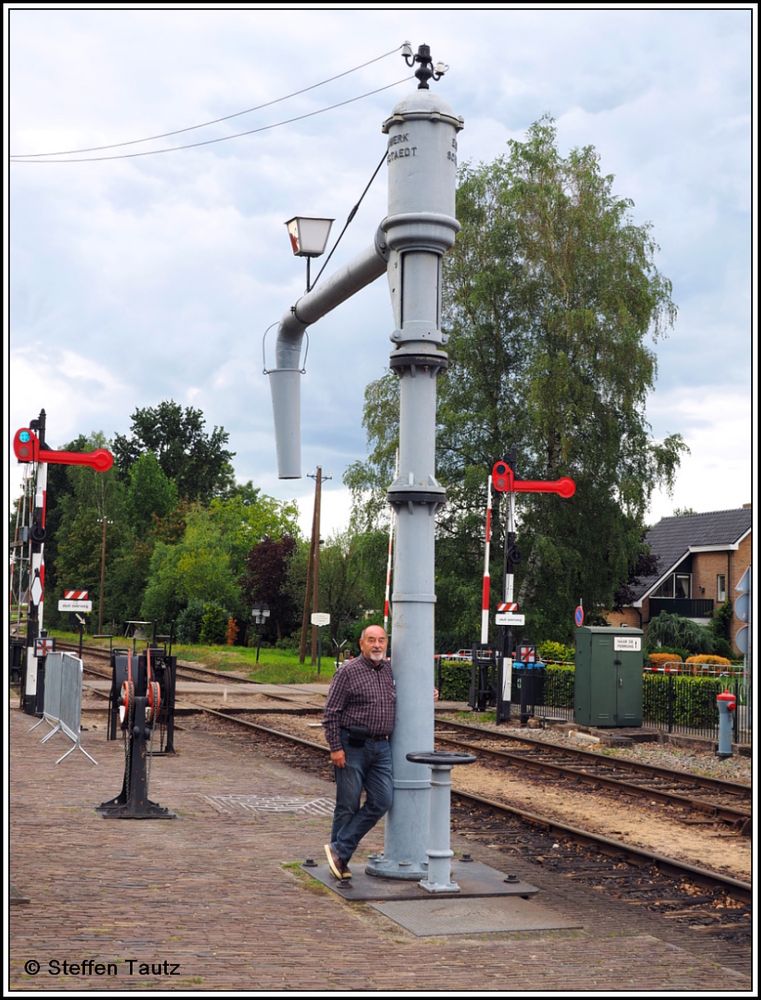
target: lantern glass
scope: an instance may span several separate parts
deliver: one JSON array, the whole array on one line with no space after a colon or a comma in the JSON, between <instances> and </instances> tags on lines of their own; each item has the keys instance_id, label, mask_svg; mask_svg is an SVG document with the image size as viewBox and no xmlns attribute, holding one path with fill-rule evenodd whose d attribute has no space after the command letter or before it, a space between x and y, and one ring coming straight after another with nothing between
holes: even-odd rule
<instances>
[{"instance_id":1,"label":"lantern glass","mask_svg":"<svg viewBox=\"0 0 761 1000\"><path fill-rule=\"evenodd\" d=\"M286 223L294 256L317 257L324 253L334 219L329 219L309 217L294 217Z\"/></svg>"}]
</instances>

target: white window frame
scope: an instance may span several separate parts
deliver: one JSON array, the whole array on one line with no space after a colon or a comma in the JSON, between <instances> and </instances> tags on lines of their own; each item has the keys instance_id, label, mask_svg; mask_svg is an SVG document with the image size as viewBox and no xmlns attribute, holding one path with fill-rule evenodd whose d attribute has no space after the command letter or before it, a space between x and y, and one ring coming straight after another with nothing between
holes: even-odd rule
<instances>
[{"instance_id":1,"label":"white window frame","mask_svg":"<svg viewBox=\"0 0 761 1000\"><path fill-rule=\"evenodd\" d=\"M677 593L677 582L680 580L687 580L687 591L686 595L680 595L680 599L692 599L692 574L686 573L676 573L674 576L674 592L675 598Z\"/></svg>"}]
</instances>

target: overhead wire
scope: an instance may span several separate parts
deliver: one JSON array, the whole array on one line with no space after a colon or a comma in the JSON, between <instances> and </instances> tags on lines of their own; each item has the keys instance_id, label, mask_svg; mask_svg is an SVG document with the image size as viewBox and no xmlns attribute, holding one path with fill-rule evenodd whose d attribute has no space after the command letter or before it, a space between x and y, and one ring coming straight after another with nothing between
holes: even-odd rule
<instances>
[{"instance_id":1,"label":"overhead wire","mask_svg":"<svg viewBox=\"0 0 761 1000\"><path fill-rule=\"evenodd\" d=\"M253 107L198 124L142 138L104 145L39 153L21 154L11 154L11 158L29 159L53 156L67 156L80 153L100 151L147 142L203 128L272 106L321 87L360 70L393 54L404 46L399 46L394 49L338 74L280 97Z\"/></svg>"},{"instance_id":2,"label":"overhead wire","mask_svg":"<svg viewBox=\"0 0 761 1000\"><path fill-rule=\"evenodd\" d=\"M278 122L226 136L216 138L178 146L166 147L161 149L99 157L81 157L65 159L25 159L19 155L13 155L9 157L10 161L17 163L29 163L34 164L98 162L155 155L163 153L179 151L227 141L241 137L258 133L310 118L347 105L392 88L413 79L410 75L395 82L323 108Z\"/></svg>"}]
</instances>

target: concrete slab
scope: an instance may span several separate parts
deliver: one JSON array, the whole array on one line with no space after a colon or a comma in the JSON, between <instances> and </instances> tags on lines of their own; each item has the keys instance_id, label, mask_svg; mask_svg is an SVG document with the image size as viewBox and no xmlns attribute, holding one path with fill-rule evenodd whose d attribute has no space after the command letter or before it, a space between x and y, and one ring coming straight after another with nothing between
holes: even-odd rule
<instances>
[{"instance_id":1,"label":"concrete slab","mask_svg":"<svg viewBox=\"0 0 761 1000\"><path fill-rule=\"evenodd\" d=\"M513 897L467 899L449 897L445 899L429 896L427 900L382 902L369 904L376 910L419 937L429 936L570 929L582 929L583 925L577 920L567 918L536 901Z\"/></svg>"},{"instance_id":2,"label":"concrete slab","mask_svg":"<svg viewBox=\"0 0 761 1000\"><path fill-rule=\"evenodd\" d=\"M346 899L357 901L384 900L414 900L436 898L442 894L432 894L419 885L418 880L385 879L367 875L357 863L352 862L353 877L338 883L326 864L317 866L301 865L302 869L332 891ZM447 894L447 898L502 896L530 897L540 891L537 887L478 862L456 862L452 862L452 878L460 887L460 892ZM508 878L516 881L504 881Z\"/></svg>"}]
</instances>

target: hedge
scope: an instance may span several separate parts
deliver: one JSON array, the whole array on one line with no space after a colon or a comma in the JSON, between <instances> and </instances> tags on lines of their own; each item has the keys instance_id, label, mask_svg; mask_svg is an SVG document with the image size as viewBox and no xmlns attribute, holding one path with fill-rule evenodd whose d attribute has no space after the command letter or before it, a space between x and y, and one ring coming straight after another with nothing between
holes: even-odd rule
<instances>
[{"instance_id":1,"label":"hedge","mask_svg":"<svg viewBox=\"0 0 761 1000\"><path fill-rule=\"evenodd\" d=\"M673 724L694 728L713 727L717 721L716 696L726 687L723 678L643 673L643 696L646 722L669 722L669 685L674 684L674 703L672 711ZM545 671L545 703L553 707L574 709L575 668L571 666L547 665ZM468 701L472 669L470 664L449 662L441 665L440 696L441 701Z\"/></svg>"},{"instance_id":2,"label":"hedge","mask_svg":"<svg viewBox=\"0 0 761 1000\"><path fill-rule=\"evenodd\" d=\"M574 709L575 666L569 665L552 664L545 667L545 702L550 707Z\"/></svg>"},{"instance_id":3,"label":"hedge","mask_svg":"<svg viewBox=\"0 0 761 1000\"><path fill-rule=\"evenodd\" d=\"M472 667L470 663L448 661L441 664L441 677L439 689L439 696L442 701L467 701L469 697Z\"/></svg>"},{"instance_id":4,"label":"hedge","mask_svg":"<svg viewBox=\"0 0 761 1000\"><path fill-rule=\"evenodd\" d=\"M670 677L657 674L645 674L643 678L644 684L643 696L645 722L669 722L669 685L674 684L674 702L672 712L673 724L695 728L711 727L716 725L718 717L717 713L716 696L726 687L722 678L694 677L683 675L674 675Z\"/></svg>"}]
</instances>

